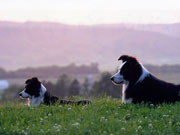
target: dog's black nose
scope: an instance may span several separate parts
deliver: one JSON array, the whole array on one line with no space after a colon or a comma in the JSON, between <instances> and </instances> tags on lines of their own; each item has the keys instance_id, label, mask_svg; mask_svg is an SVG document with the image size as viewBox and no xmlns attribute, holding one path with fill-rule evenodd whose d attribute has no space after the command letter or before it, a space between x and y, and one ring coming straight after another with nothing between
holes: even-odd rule
<instances>
[{"instance_id":1,"label":"dog's black nose","mask_svg":"<svg viewBox=\"0 0 180 135\"><path fill-rule=\"evenodd\" d=\"M22 96L21 92L20 94L19 92L19 96Z\"/></svg>"},{"instance_id":2,"label":"dog's black nose","mask_svg":"<svg viewBox=\"0 0 180 135\"><path fill-rule=\"evenodd\" d=\"M113 81L114 81L114 77L109 78Z\"/></svg>"}]
</instances>

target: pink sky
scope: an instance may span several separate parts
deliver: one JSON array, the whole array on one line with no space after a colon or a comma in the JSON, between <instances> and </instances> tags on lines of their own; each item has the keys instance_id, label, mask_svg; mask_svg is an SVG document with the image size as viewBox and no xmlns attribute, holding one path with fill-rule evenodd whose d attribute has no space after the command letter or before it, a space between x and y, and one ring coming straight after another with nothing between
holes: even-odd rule
<instances>
[{"instance_id":1,"label":"pink sky","mask_svg":"<svg viewBox=\"0 0 180 135\"><path fill-rule=\"evenodd\" d=\"M30 21L49 21L65 23L72 24L89 24L114 23L121 23L125 22L134 23L173 23L180 22L180 0L0 0L0 20L15 21L21 22Z\"/></svg>"}]
</instances>

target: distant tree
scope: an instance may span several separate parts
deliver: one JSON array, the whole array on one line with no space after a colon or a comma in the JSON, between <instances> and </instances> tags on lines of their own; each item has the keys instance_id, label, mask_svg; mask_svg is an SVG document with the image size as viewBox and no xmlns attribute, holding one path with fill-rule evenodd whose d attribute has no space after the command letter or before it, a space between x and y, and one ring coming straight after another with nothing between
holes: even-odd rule
<instances>
[{"instance_id":1,"label":"distant tree","mask_svg":"<svg viewBox=\"0 0 180 135\"><path fill-rule=\"evenodd\" d=\"M112 83L110 79L111 75L112 76L109 72L105 72L101 74L100 80L95 82L92 87L92 91L91 89L93 95L101 95L105 94L113 97L118 98L121 96L121 88L122 90L121 86L119 87L118 87L113 84Z\"/></svg>"},{"instance_id":2,"label":"distant tree","mask_svg":"<svg viewBox=\"0 0 180 135\"><path fill-rule=\"evenodd\" d=\"M79 93L81 89L81 87L79 81L76 79L74 79L70 85L68 93L69 96L75 96L79 95Z\"/></svg>"},{"instance_id":3,"label":"distant tree","mask_svg":"<svg viewBox=\"0 0 180 135\"><path fill-rule=\"evenodd\" d=\"M68 92L67 92L69 88L70 82L70 80L66 74L64 74L60 76L56 83L54 87L53 94L54 92L57 96L64 97L66 96Z\"/></svg>"},{"instance_id":4,"label":"distant tree","mask_svg":"<svg viewBox=\"0 0 180 135\"><path fill-rule=\"evenodd\" d=\"M13 101L17 100L15 101L19 100L19 94L18 96L19 92L20 92L24 89L23 88L22 86L15 85L11 85L9 88L5 89L1 96L1 100L4 101Z\"/></svg>"},{"instance_id":5,"label":"distant tree","mask_svg":"<svg viewBox=\"0 0 180 135\"><path fill-rule=\"evenodd\" d=\"M7 73L4 69L0 67L0 78L7 78Z\"/></svg>"},{"instance_id":6,"label":"distant tree","mask_svg":"<svg viewBox=\"0 0 180 135\"><path fill-rule=\"evenodd\" d=\"M54 88L55 86L52 82L48 81L44 81L44 79L42 82L43 84L46 88L51 94L54 94Z\"/></svg>"},{"instance_id":7,"label":"distant tree","mask_svg":"<svg viewBox=\"0 0 180 135\"><path fill-rule=\"evenodd\" d=\"M82 95L87 95L90 91L90 86L88 78L85 78L84 82L82 84Z\"/></svg>"}]
</instances>

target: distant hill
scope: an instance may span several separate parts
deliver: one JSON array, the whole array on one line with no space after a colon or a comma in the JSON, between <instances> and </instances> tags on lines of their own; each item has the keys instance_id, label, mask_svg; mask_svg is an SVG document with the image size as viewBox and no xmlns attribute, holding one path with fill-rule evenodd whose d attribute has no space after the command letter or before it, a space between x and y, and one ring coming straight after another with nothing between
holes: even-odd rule
<instances>
[{"instance_id":1,"label":"distant hill","mask_svg":"<svg viewBox=\"0 0 180 135\"><path fill-rule=\"evenodd\" d=\"M113 69L118 65L117 60L118 57L123 54L128 54L136 56L144 63L153 64L180 64L180 24L158 24L154 25L132 24L100 25L87 26L79 25L74 26L72 25L66 25L57 23L43 22L30 22L24 23L4 22L0 22L0 61L1 67L8 69L14 69L21 68L29 66L34 67L40 66L57 65L61 66L66 65L70 63L81 64L88 64L92 62L99 63L101 69L105 69L108 70Z\"/></svg>"},{"instance_id":2,"label":"distant hill","mask_svg":"<svg viewBox=\"0 0 180 135\"><path fill-rule=\"evenodd\" d=\"M125 24L125 27L137 30L150 31L156 32L168 35L174 37L180 38L180 23L176 23L172 24Z\"/></svg>"}]
</instances>

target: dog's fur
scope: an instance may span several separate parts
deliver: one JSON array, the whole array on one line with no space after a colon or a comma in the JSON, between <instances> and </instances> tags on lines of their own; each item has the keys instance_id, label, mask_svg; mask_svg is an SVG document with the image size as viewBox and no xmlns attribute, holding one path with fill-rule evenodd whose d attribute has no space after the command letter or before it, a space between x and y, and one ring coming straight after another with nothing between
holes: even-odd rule
<instances>
[{"instance_id":1,"label":"dog's fur","mask_svg":"<svg viewBox=\"0 0 180 135\"><path fill-rule=\"evenodd\" d=\"M122 60L122 64L118 72L114 75L113 75L111 79L113 83L118 84L123 84L122 97L122 102L125 103L131 102L134 103L155 103L153 104L162 103L172 103L180 100L180 85L177 85L163 81L157 78L150 73L142 64L138 62L136 58L131 56L126 55L122 55L118 60Z\"/></svg>"},{"instance_id":2,"label":"dog's fur","mask_svg":"<svg viewBox=\"0 0 180 135\"><path fill-rule=\"evenodd\" d=\"M83 100L75 101L65 100L59 99L59 98L55 96L51 96L49 91L47 91L47 90L43 85L38 79L37 77L33 77L33 78L26 80L25 85L26 83L25 89L21 92L19 94L20 97L23 98L29 98L30 100L30 104L33 106L37 106L41 104L50 105L52 104L53 105L56 103L58 103L62 105L66 104L77 105L83 105L91 103L89 100Z\"/></svg>"}]
</instances>

